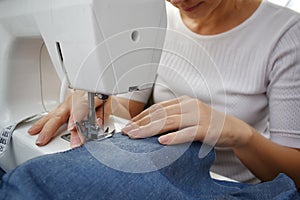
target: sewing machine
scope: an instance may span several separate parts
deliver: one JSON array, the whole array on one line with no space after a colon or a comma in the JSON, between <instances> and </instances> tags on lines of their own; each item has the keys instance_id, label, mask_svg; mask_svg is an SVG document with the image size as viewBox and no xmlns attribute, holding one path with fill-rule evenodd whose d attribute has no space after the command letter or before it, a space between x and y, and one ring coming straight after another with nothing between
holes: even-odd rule
<instances>
[{"instance_id":1,"label":"sewing machine","mask_svg":"<svg viewBox=\"0 0 300 200\"><path fill-rule=\"evenodd\" d=\"M113 94L122 94L130 91L141 90L152 87L155 78L165 34L166 21L165 0L128 0L124 1L116 0L49 0L45 1L35 0L0 0L0 35L1 39L0 50L0 130L14 130L12 139L6 149L2 148L4 153L0 155L0 166L6 171L31 158L39 155L66 150L70 148L70 144L59 136L65 134L65 127L60 130L57 136L48 146L38 148L35 144L36 136L27 135L27 130L32 123L21 119L52 110L59 102L63 101L67 88L84 90L88 92L90 112L86 121L77 125L88 139L98 139L104 136L105 132L94 123L94 96L103 98ZM4 137L0 142L9 143ZM11 125L23 121L16 126ZM3 135L9 133L4 131Z\"/></svg>"},{"instance_id":2,"label":"sewing machine","mask_svg":"<svg viewBox=\"0 0 300 200\"><path fill-rule=\"evenodd\" d=\"M151 87L154 81L164 39L166 23L165 0L60 0L0 0L0 35L1 39L0 48L0 130L7 130L1 133L5 135L9 132L14 132L11 141L5 140L1 143L9 143L0 155L0 167L7 171L28 160L37 156L52 153L63 151L70 149L70 143L63 138L68 134L65 126L58 131L57 135L48 145L41 147L35 146L36 136L30 136L27 131L33 122L34 118L39 118L43 113L53 110L64 98L67 88L79 89L89 92L89 107L90 112L86 121L77 125L88 139L100 139L109 135L94 123L94 97L98 96L104 100L107 95L126 93L130 91L141 90ZM114 118L114 124L109 124L118 131L127 122L119 118ZM230 180L224 177L211 173L212 177L225 180Z\"/></svg>"}]
</instances>

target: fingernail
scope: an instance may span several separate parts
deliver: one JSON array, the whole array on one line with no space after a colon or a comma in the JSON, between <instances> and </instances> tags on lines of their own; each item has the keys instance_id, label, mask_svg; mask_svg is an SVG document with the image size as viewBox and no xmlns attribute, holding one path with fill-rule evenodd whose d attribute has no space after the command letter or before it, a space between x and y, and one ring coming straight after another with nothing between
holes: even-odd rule
<instances>
[{"instance_id":1,"label":"fingernail","mask_svg":"<svg viewBox=\"0 0 300 200\"><path fill-rule=\"evenodd\" d=\"M37 144L35 145L42 146L45 144L45 139L46 139L44 135L40 133L35 143Z\"/></svg>"},{"instance_id":2,"label":"fingernail","mask_svg":"<svg viewBox=\"0 0 300 200\"><path fill-rule=\"evenodd\" d=\"M43 144L43 142L41 140L37 139L35 143L37 146L42 146Z\"/></svg>"},{"instance_id":3,"label":"fingernail","mask_svg":"<svg viewBox=\"0 0 300 200\"><path fill-rule=\"evenodd\" d=\"M161 144L168 144L169 139L168 136L165 135L158 138L158 139Z\"/></svg>"}]
</instances>

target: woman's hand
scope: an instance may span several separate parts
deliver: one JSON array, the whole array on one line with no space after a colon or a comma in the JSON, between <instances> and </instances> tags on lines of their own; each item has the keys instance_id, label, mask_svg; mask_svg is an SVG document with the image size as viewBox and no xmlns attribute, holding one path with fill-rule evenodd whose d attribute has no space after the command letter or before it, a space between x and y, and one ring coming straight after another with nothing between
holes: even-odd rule
<instances>
[{"instance_id":1,"label":"woman's hand","mask_svg":"<svg viewBox=\"0 0 300 200\"><path fill-rule=\"evenodd\" d=\"M71 133L71 147L74 148L80 146L84 143L84 136L78 132L76 128L75 123L85 119L88 114L88 98L86 92L77 90L78 91L69 91L65 101L47 115L36 122L27 132L32 135L39 134L36 143L39 146L43 146L49 143L51 139L55 137L59 128L68 121L68 129ZM104 107L102 101L95 97L96 117L96 123L100 126L102 126L102 122L108 120L110 113L123 118L131 119L131 116L134 116L139 113L143 110L145 104L143 103L115 96L111 96L105 102ZM103 117L103 108L104 110L104 120Z\"/></svg>"},{"instance_id":2,"label":"woman's hand","mask_svg":"<svg viewBox=\"0 0 300 200\"><path fill-rule=\"evenodd\" d=\"M64 102L56 107L56 108L47 115L36 122L32 126L28 131L29 135L34 135L39 134L36 143L39 146L43 146L49 143L51 139L55 137L59 128L69 120L68 129L71 133L71 147L76 147L82 145L83 137L79 135L74 125L74 110L76 113L76 118L84 118L88 111L84 110L87 105L85 92L81 91L72 91L70 90Z\"/></svg>"},{"instance_id":3,"label":"woman's hand","mask_svg":"<svg viewBox=\"0 0 300 200\"><path fill-rule=\"evenodd\" d=\"M36 122L27 132L32 135L39 134L39 135L35 143L39 146L43 146L49 143L51 139L55 137L59 128L63 125L68 122L68 131L71 133L70 144L72 148L78 147L83 144L85 139L83 135L78 132L75 123L79 122L87 117L88 113L88 101L87 92L78 90L74 91L70 90L64 102L61 104L47 115ZM96 98L95 99L95 106L97 109L96 113L96 117L97 121L95 123L101 124L102 122L102 109L102 101ZM111 109L105 108L105 118L107 119L110 113ZM109 97L107 101L110 102L111 97Z\"/></svg>"},{"instance_id":4,"label":"woman's hand","mask_svg":"<svg viewBox=\"0 0 300 200\"><path fill-rule=\"evenodd\" d=\"M160 103L154 105L132 119L132 122L127 125L122 131L130 137L134 139L150 137L156 135L166 133L168 133L159 137L159 143L166 145L170 145L195 141L202 141L208 144L224 147L232 147L245 144L251 136L250 128L247 124L236 118L226 115L211 108L211 107L196 99L185 96Z\"/></svg>"}]
</instances>

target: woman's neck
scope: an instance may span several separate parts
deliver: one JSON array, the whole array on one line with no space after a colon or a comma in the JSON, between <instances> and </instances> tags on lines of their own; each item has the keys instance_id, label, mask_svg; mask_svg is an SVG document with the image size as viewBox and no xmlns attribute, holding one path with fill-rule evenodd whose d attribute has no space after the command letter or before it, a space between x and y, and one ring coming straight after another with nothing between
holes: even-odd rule
<instances>
[{"instance_id":1,"label":"woman's neck","mask_svg":"<svg viewBox=\"0 0 300 200\"><path fill-rule=\"evenodd\" d=\"M185 25L192 31L198 34L203 35L213 35L222 33L230 30L239 25L249 18L256 10L259 6L262 0L223 0L221 4L217 7L207 16L199 18L193 19L195 18L190 18L185 15L181 13L181 17Z\"/></svg>"}]
</instances>

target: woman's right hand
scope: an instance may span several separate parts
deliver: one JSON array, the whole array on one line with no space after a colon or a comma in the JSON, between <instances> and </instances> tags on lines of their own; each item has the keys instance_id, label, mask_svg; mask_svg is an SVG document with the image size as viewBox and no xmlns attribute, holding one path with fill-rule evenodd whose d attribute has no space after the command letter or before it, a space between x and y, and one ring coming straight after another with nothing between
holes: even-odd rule
<instances>
[{"instance_id":1,"label":"woman's right hand","mask_svg":"<svg viewBox=\"0 0 300 200\"><path fill-rule=\"evenodd\" d=\"M75 125L75 122L78 122L85 118L88 114L88 103L87 92L78 90L75 91L69 90L65 101L59 105L52 111L47 115L42 118L33 124L31 128L27 131L30 135L34 135L39 134L36 143L39 146L43 146L49 143L57 134L58 129L63 125L68 122L68 130L71 134L71 147L74 148L80 146L84 143L84 139L83 135L78 132ZM108 119L109 115L112 114L123 118L130 119L139 113L143 110L145 104L140 102L123 98L121 97L111 96L107 99L106 103L102 106L103 102L97 98L95 102L96 112L96 118L100 126L102 126L102 114L104 108L104 122Z\"/></svg>"},{"instance_id":2,"label":"woman's right hand","mask_svg":"<svg viewBox=\"0 0 300 200\"><path fill-rule=\"evenodd\" d=\"M58 105L55 109L39 120L33 124L31 128L27 131L30 135L34 135L39 134L36 141L36 145L43 146L49 143L56 135L59 128L63 125L68 122L68 129L71 133L71 147L74 148L79 146L83 144L84 140L83 136L77 132L75 125L75 121L83 119L87 115L88 111L87 109L88 105L86 92L77 90L73 91L69 90L66 98L64 102ZM101 103L99 101L97 104Z\"/></svg>"}]
</instances>

